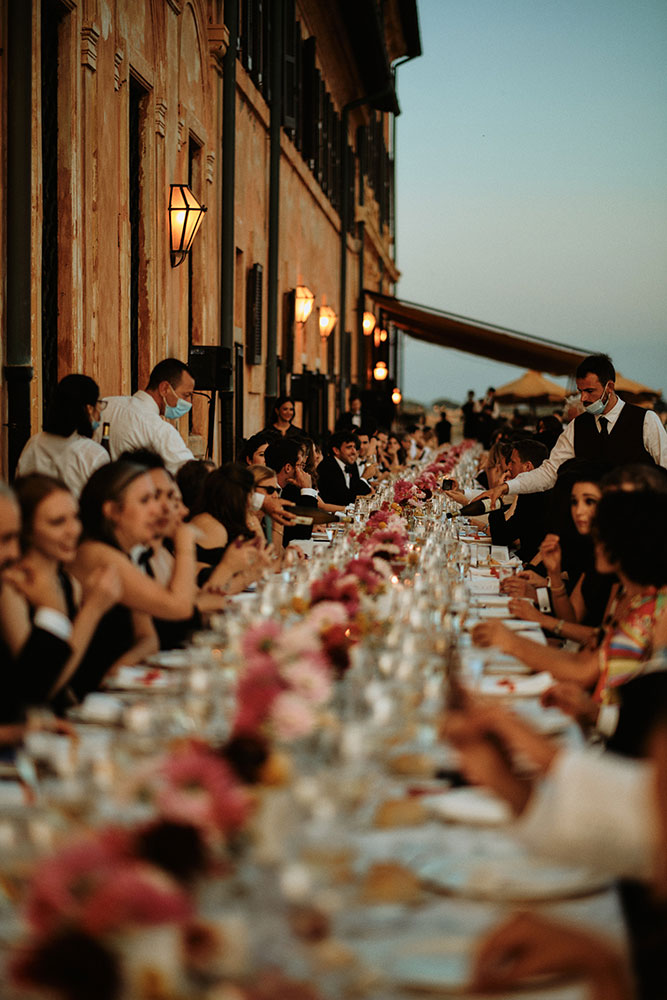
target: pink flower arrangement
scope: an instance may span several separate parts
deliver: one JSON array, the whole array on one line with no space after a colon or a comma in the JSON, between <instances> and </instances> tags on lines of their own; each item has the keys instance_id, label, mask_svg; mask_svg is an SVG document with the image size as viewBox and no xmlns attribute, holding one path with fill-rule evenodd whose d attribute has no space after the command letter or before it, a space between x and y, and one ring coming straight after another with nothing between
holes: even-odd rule
<instances>
[{"instance_id":1,"label":"pink flower arrangement","mask_svg":"<svg viewBox=\"0 0 667 1000\"><path fill-rule=\"evenodd\" d=\"M399 531L388 528L383 530L378 530L371 535L364 544L362 548L362 555L366 558L370 559L376 556L388 555L402 557L407 550L407 535L404 530Z\"/></svg>"},{"instance_id":2,"label":"pink flower arrangement","mask_svg":"<svg viewBox=\"0 0 667 1000\"><path fill-rule=\"evenodd\" d=\"M344 605L349 615L354 616L359 609L360 602L359 583L357 578L352 574L345 573L338 570L332 569L311 584L311 605L315 605L321 601L331 601L338 602Z\"/></svg>"},{"instance_id":3,"label":"pink flower arrangement","mask_svg":"<svg viewBox=\"0 0 667 1000\"><path fill-rule=\"evenodd\" d=\"M362 589L369 595L375 595L383 589L385 580L375 567L371 558L364 554L365 545L359 557L350 561L345 568L346 574L351 574L357 578Z\"/></svg>"},{"instance_id":4,"label":"pink flower arrangement","mask_svg":"<svg viewBox=\"0 0 667 1000\"><path fill-rule=\"evenodd\" d=\"M65 927L77 927L92 935L108 933L128 925L151 925L186 920L192 913L188 897L165 873L131 856L129 835L115 830L104 830L81 838L37 865L28 893L26 914L29 925L39 937L45 937Z\"/></svg>"},{"instance_id":5,"label":"pink flower arrangement","mask_svg":"<svg viewBox=\"0 0 667 1000\"><path fill-rule=\"evenodd\" d=\"M196 826L205 836L214 837L219 834L232 834L243 826L249 812L249 801L244 791L237 782L229 765L204 745L192 741L181 749L172 752L161 761L155 803L159 815L166 820Z\"/></svg>"}]
</instances>

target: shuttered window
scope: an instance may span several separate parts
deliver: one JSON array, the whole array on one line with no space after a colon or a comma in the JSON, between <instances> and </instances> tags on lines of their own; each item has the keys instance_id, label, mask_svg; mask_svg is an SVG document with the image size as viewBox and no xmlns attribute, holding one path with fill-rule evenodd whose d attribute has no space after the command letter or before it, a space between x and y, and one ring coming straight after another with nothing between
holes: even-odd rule
<instances>
[{"instance_id":1,"label":"shuttered window","mask_svg":"<svg viewBox=\"0 0 667 1000\"><path fill-rule=\"evenodd\" d=\"M246 360L248 364L259 365L262 361L262 293L263 269L260 264L255 264L248 270L246 290Z\"/></svg>"}]
</instances>

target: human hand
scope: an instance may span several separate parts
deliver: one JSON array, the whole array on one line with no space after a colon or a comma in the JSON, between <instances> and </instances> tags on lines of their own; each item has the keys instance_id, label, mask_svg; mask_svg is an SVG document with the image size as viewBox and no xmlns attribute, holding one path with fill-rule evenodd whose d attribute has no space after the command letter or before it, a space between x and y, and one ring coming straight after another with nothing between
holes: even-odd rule
<instances>
[{"instance_id":1,"label":"human hand","mask_svg":"<svg viewBox=\"0 0 667 1000\"><path fill-rule=\"evenodd\" d=\"M488 497L491 501L491 509L494 509L499 504L500 498L508 493L508 488L506 482L502 482L498 485L494 486L490 489L481 493L474 498L474 500L480 500Z\"/></svg>"},{"instance_id":2,"label":"human hand","mask_svg":"<svg viewBox=\"0 0 667 1000\"><path fill-rule=\"evenodd\" d=\"M472 637L474 645L484 648L492 645L504 650L507 645L512 640L512 633L502 622L490 620L481 622L474 627L472 631Z\"/></svg>"},{"instance_id":3,"label":"human hand","mask_svg":"<svg viewBox=\"0 0 667 1000\"><path fill-rule=\"evenodd\" d=\"M261 510L269 516L277 523L283 525L289 525L294 523L294 515L289 512L288 508L295 505L291 502L281 498L267 495L264 499Z\"/></svg>"},{"instance_id":4,"label":"human hand","mask_svg":"<svg viewBox=\"0 0 667 1000\"><path fill-rule=\"evenodd\" d=\"M511 615L515 618L528 621L541 622L542 618L542 613L529 600L523 599L511 599L508 606Z\"/></svg>"},{"instance_id":5,"label":"human hand","mask_svg":"<svg viewBox=\"0 0 667 1000\"><path fill-rule=\"evenodd\" d=\"M300 489L305 489L303 488L312 489L312 477L300 464L295 467L295 472L291 482Z\"/></svg>"},{"instance_id":6,"label":"human hand","mask_svg":"<svg viewBox=\"0 0 667 1000\"><path fill-rule=\"evenodd\" d=\"M466 505L468 501L465 495L461 492L455 489L453 489L444 491L446 496L451 499L456 503L462 506Z\"/></svg>"},{"instance_id":7,"label":"human hand","mask_svg":"<svg viewBox=\"0 0 667 1000\"><path fill-rule=\"evenodd\" d=\"M525 581L535 588L546 586L546 578L533 570L527 568L516 574L517 578Z\"/></svg>"},{"instance_id":8,"label":"human hand","mask_svg":"<svg viewBox=\"0 0 667 1000\"><path fill-rule=\"evenodd\" d=\"M36 609L41 607L53 609L66 614L67 609L63 591L56 576L43 567L32 562L28 556L19 562L4 570L2 574L2 580L23 596L30 606Z\"/></svg>"},{"instance_id":9,"label":"human hand","mask_svg":"<svg viewBox=\"0 0 667 1000\"><path fill-rule=\"evenodd\" d=\"M584 976L592 988L592 1000L630 1000L632 995L622 957L602 938L579 929L560 924L533 913L520 913L512 916L488 935L481 943L475 961L471 989L475 991L497 991L509 989L527 979L548 974Z\"/></svg>"},{"instance_id":10,"label":"human hand","mask_svg":"<svg viewBox=\"0 0 667 1000\"><path fill-rule=\"evenodd\" d=\"M173 534L174 551L194 551L197 537L202 533L196 526L189 523L181 523L177 525Z\"/></svg>"},{"instance_id":11,"label":"human hand","mask_svg":"<svg viewBox=\"0 0 667 1000\"><path fill-rule=\"evenodd\" d=\"M506 578L500 581L500 592L515 598L524 598L533 601L536 597L536 589L528 580L518 574Z\"/></svg>"},{"instance_id":12,"label":"human hand","mask_svg":"<svg viewBox=\"0 0 667 1000\"><path fill-rule=\"evenodd\" d=\"M254 537L248 540L238 537L230 544L226 548L221 562L230 573L233 576L248 570L256 565L260 557L256 539Z\"/></svg>"},{"instance_id":13,"label":"human hand","mask_svg":"<svg viewBox=\"0 0 667 1000\"><path fill-rule=\"evenodd\" d=\"M559 536L555 534L547 534L540 545L539 553L541 560L550 576L556 576L560 577L562 566L562 553Z\"/></svg>"},{"instance_id":14,"label":"human hand","mask_svg":"<svg viewBox=\"0 0 667 1000\"><path fill-rule=\"evenodd\" d=\"M574 718L583 726L595 726L599 712L599 706L575 681L563 681L555 684L541 695L541 702L544 707L555 707Z\"/></svg>"}]
</instances>

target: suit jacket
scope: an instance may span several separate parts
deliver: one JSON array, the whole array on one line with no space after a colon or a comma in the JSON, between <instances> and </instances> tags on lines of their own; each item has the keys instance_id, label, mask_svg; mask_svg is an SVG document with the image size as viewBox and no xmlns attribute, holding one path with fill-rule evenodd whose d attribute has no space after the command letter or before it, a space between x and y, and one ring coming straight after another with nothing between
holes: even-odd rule
<instances>
[{"instance_id":1,"label":"suit jacket","mask_svg":"<svg viewBox=\"0 0 667 1000\"><path fill-rule=\"evenodd\" d=\"M300 507L317 507L317 498L309 495L302 495L300 488L293 484L289 483L281 490L281 498L289 501ZM290 541L309 540L312 536L312 525L297 525L295 526L285 526L283 530L283 546L287 546Z\"/></svg>"},{"instance_id":2,"label":"suit jacket","mask_svg":"<svg viewBox=\"0 0 667 1000\"><path fill-rule=\"evenodd\" d=\"M357 496L371 493L371 487L361 479L356 465L350 468L350 486L346 486L345 474L333 456L329 456L320 463L317 469L318 481L318 487L320 495L325 502L343 506L354 503Z\"/></svg>"},{"instance_id":3,"label":"suit jacket","mask_svg":"<svg viewBox=\"0 0 667 1000\"><path fill-rule=\"evenodd\" d=\"M519 542L518 555L525 562L530 561L535 556L546 533L547 493L522 494L518 497L514 513L509 519L505 520L504 510L494 510L489 513L489 523L493 544L510 546L517 538Z\"/></svg>"}]
</instances>

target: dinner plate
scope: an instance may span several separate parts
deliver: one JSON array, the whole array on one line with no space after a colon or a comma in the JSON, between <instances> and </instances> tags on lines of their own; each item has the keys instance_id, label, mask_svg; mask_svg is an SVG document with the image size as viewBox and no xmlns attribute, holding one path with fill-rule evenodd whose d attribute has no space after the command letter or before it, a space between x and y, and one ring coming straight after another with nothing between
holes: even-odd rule
<instances>
[{"instance_id":1,"label":"dinner plate","mask_svg":"<svg viewBox=\"0 0 667 1000\"><path fill-rule=\"evenodd\" d=\"M438 794L423 797L422 802L426 810L438 818L450 822L479 826L498 826L508 823L512 817L511 810L504 801L484 789L473 787L462 787L445 791Z\"/></svg>"},{"instance_id":2,"label":"dinner plate","mask_svg":"<svg viewBox=\"0 0 667 1000\"><path fill-rule=\"evenodd\" d=\"M176 677L153 667L120 666L113 674L106 678L104 685L105 689L111 691L163 691L172 689L179 683Z\"/></svg>"},{"instance_id":3,"label":"dinner plate","mask_svg":"<svg viewBox=\"0 0 667 1000\"><path fill-rule=\"evenodd\" d=\"M86 696L82 703L69 709L67 714L70 719L76 722L106 725L115 725L121 721L125 706L117 697L101 692L92 692Z\"/></svg>"},{"instance_id":4,"label":"dinner plate","mask_svg":"<svg viewBox=\"0 0 667 1000\"><path fill-rule=\"evenodd\" d=\"M538 697L555 684L553 676L548 671L527 676L513 675L483 676L478 682L477 692L485 696L494 696L510 698L533 698Z\"/></svg>"},{"instance_id":5,"label":"dinner plate","mask_svg":"<svg viewBox=\"0 0 667 1000\"><path fill-rule=\"evenodd\" d=\"M533 902L566 899L595 894L608 886L610 879L585 869L553 865L527 855L512 857L476 857L470 854L443 854L439 857L430 859L417 866L417 873L427 887L468 898L502 902Z\"/></svg>"},{"instance_id":6,"label":"dinner plate","mask_svg":"<svg viewBox=\"0 0 667 1000\"><path fill-rule=\"evenodd\" d=\"M164 650L152 655L145 661L150 665L167 669L180 669L189 667L192 662L192 656L185 650L174 649L172 650Z\"/></svg>"}]
</instances>

